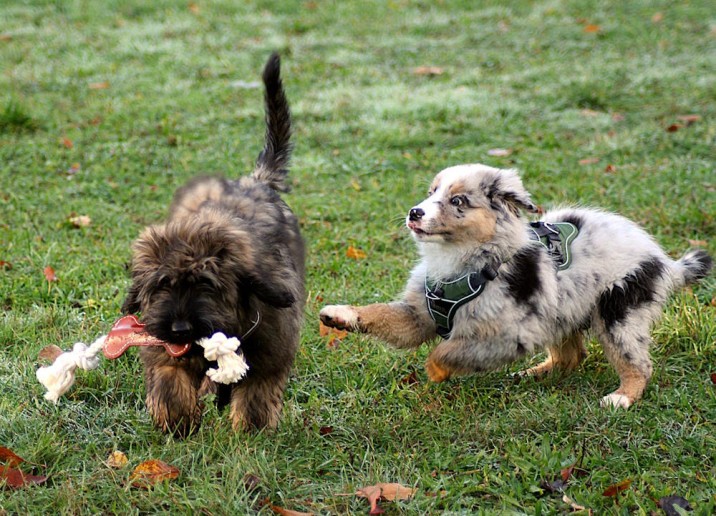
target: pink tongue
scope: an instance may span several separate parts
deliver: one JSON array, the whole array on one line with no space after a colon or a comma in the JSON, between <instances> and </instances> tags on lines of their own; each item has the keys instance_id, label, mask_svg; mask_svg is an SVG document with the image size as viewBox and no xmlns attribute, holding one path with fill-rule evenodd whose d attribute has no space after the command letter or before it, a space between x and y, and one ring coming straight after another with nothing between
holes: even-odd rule
<instances>
[{"instance_id":1,"label":"pink tongue","mask_svg":"<svg viewBox=\"0 0 716 516\"><path fill-rule=\"evenodd\" d=\"M105 357L109 359L115 359L121 356L129 347L136 346L163 346L168 354L173 357L179 357L187 353L191 347L191 343L183 344L171 344L160 340L146 333L144 330L145 325L139 322L134 315L129 315L121 318L115 322L107 337L103 350Z\"/></svg>"}]
</instances>

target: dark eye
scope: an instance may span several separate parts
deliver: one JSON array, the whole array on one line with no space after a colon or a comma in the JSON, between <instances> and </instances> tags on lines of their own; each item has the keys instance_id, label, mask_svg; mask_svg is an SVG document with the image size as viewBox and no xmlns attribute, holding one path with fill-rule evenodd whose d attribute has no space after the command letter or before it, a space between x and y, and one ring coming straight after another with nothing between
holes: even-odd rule
<instances>
[{"instance_id":1,"label":"dark eye","mask_svg":"<svg viewBox=\"0 0 716 516\"><path fill-rule=\"evenodd\" d=\"M460 206L464 205L466 200L465 197L461 195L456 195L458 196L454 196L450 199L450 203L455 206Z\"/></svg>"}]
</instances>

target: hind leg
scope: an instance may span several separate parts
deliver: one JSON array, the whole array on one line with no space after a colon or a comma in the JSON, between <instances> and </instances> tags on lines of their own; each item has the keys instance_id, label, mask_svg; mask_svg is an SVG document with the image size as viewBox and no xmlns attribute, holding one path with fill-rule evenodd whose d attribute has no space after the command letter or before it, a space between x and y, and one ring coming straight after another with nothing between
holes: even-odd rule
<instances>
[{"instance_id":1,"label":"hind leg","mask_svg":"<svg viewBox=\"0 0 716 516\"><path fill-rule=\"evenodd\" d=\"M575 333L556 345L548 347L547 351L548 355L544 361L536 366L530 368L520 372L520 376L541 376L550 372L554 369L558 369L566 372L571 371L577 368L587 355L587 351L583 341L583 335L580 333Z\"/></svg>"},{"instance_id":2,"label":"hind leg","mask_svg":"<svg viewBox=\"0 0 716 516\"><path fill-rule=\"evenodd\" d=\"M651 377L653 368L649 353L649 347L651 340L649 335L650 321L646 314L641 310L634 310L625 320L609 325L602 321L597 325L598 337L604 349L607 359L617 372L620 378L619 388L603 398L600 403L602 407L610 407L627 408L640 399Z\"/></svg>"}]
</instances>

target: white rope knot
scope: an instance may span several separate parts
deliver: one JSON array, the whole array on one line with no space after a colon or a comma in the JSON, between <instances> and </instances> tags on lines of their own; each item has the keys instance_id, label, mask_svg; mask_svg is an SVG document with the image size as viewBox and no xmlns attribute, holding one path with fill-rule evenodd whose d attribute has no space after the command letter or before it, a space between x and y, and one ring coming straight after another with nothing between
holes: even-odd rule
<instances>
[{"instance_id":1,"label":"white rope knot","mask_svg":"<svg viewBox=\"0 0 716 516\"><path fill-rule=\"evenodd\" d=\"M91 370L99 366L99 355L104 345L107 336L101 336L90 346L80 342L74 344L72 351L65 352L58 356L54 363L49 366L39 368L36 373L37 378L46 389L45 398L56 403L60 397L74 384L76 369Z\"/></svg>"},{"instance_id":2,"label":"white rope knot","mask_svg":"<svg viewBox=\"0 0 716 516\"><path fill-rule=\"evenodd\" d=\"M240 345L239 339L235 337L228 338L225 334L218 332L209 337L200 340L196 343L204 348L204 357L208 360L217 362L219 368L210 368L206 373L213 381L218 383L227 384L236 382L245 376L249 368L243 355L236 352Z\"/></svg>"}]
</instances>

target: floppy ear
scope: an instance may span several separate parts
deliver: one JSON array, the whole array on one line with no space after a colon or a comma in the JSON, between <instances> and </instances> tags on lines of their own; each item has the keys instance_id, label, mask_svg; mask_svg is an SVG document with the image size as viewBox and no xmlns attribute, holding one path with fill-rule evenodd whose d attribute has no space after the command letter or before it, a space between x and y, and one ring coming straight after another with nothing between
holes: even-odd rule
<instances>
[{"instance_id":1,"label":"floppy ear","mask_svg":"<svg viewBox=\"0 0 716 516\"><path fill-rule=\"evenodd\" d=\"M271 274L263 274L260 272L250 272L245 277L246 282L251 289L251 292L262 301L277 308L288 308L296 302L296 297L291 291L273 278Z\"/></svg>"},{"instance_id":2,"label":"floppy ear","mask_svg":"<svg viewBox=\"0 0 716 516\"><path fill-rule=\"evenodd\" d=\"M127 295L122 305L121 310L121 314L128 315L135 314L140 311L139 292L139 287L135 281L129 288Z\"/></svg>"},{"instance_id":3,"label":"floppy ear","mask_svg":"<svg viewBox=\"0 0 716 516\"><path fill-rule=\"evenodd\" d=\"M501 171L495 178L494 182L488 188L487 196L491 203L496 203L505 207L511 211L514 215L519 215L519 210L522 209L534 213L539 211L532 201L529 193L524 187L520 178L516 171L510 169Z\"/></svg>"}]
</instances>

